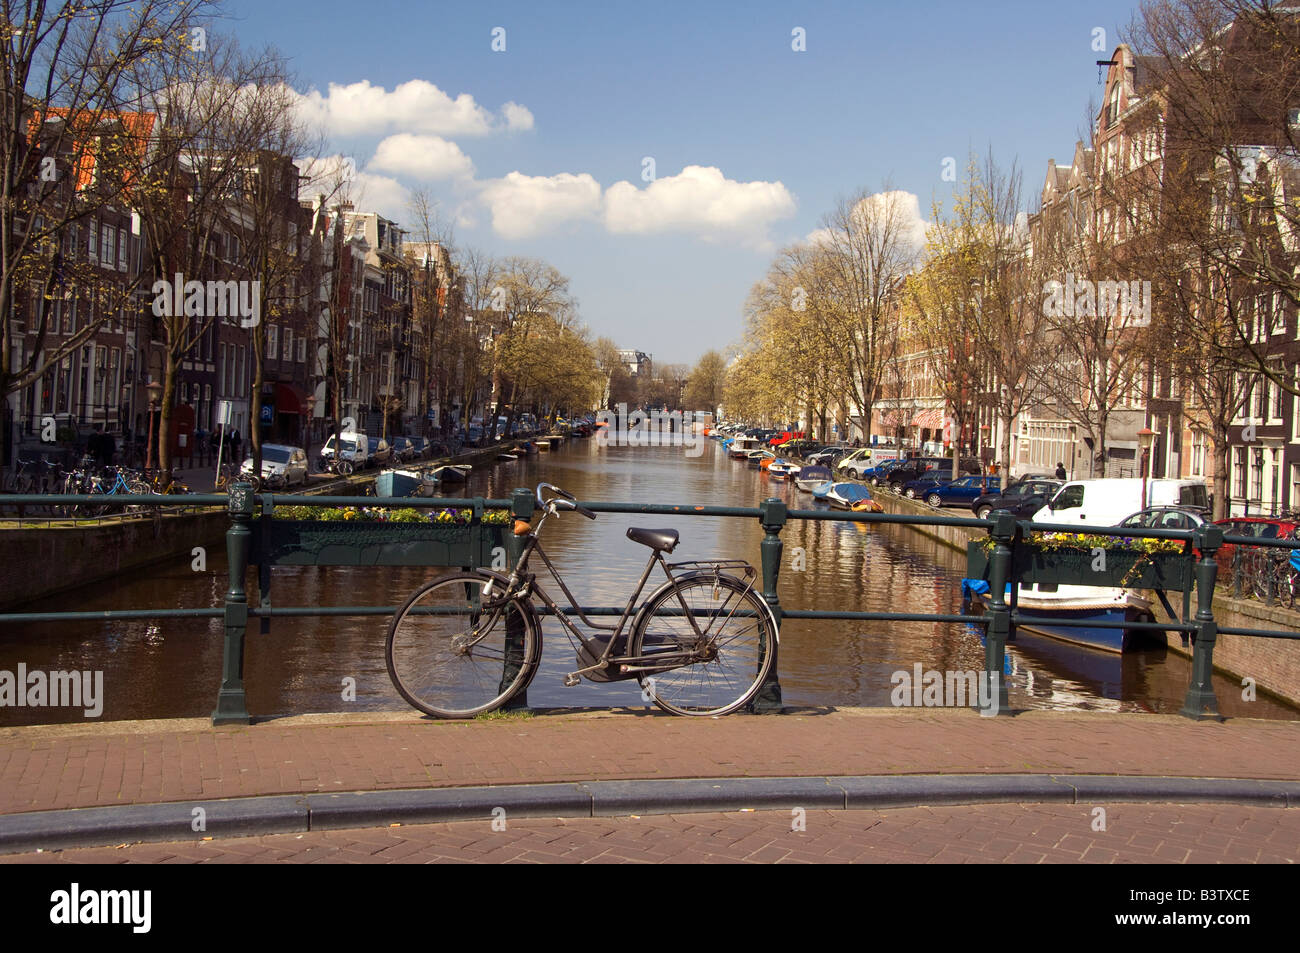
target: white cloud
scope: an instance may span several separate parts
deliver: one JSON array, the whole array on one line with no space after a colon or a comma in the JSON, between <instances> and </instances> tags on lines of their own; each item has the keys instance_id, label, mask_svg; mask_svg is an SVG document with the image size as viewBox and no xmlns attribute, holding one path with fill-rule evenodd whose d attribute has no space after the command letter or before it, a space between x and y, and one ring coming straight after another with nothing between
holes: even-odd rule
<instances>
[{"instance_id":1,"label":"white cloud","mask_svg":"<svg viewBox=\"0 0 1300 953\"><path fill-rule=\"evenodd\" d=\"M300 186L300 198L307 201L325 193L330 203L346 200L352 201L359 210L378 212L386 217L399 221L408 214L409 192L404 185L391 177L358 170L353 159L347 156L335 155L316 159L298 159L297 164L305 177Z\"/></svg>"},{"instance_id":2,"label":"white cloud","mask_svg":"<svg viewBox=\"0 0 1300 953\"><path fill-rule=\"evenodd\" d=\"M386 138L378 144L375 154L367 165L368 169L383 170L423 180L433 180L472 177L474 173L473 163L457 144L436 136L401 133Z\"/></svg>"},{"instance_id":3,"label":"white cloud","mask_svg":"<svg viewBox=\"0 0 1300 953\"><path fill-rule=\"evenodd\" d=\"M600 209L601 187L591 175L563 173L551 176L531 176L515 171L502 178L485 182L480 195L490 209L494 231L506 238L523 238L530 237L567 222L596 217Z\"/></svg>"},{"instance_id":4,"label":"white cloud","mask_svg":"<svg viewBox=\"0 0 1300 953\"><path fill-rule=\"evenodd\" d=\"M795 213L795 199L781 182L742 182L726 179L720 170L714 167L687 166L678 175L659 178L642 191L626 181L614 184L606 192L604 202L604 220L609 232L620 233L690 232L704 238L741 237L749 244L763 244L770 223Z\"/></svg>"},{"instance_id":5,"label":"white cloud","mask_svg":"<svg viewBox=\"0 0 1300 953\"><path fill-rule=\"evenodd\" d=\"M526 108L512 102L503 107L501 118L496 118L470 95L463 93L453 98L434 84L419 78L396 85L392 91L364 80L346 85L330 83L326 94L314 88L303 94L297 94L299 114L307 121L322 126L330 136L349 136L376 133L392 128L420 133L467 136L485 135L499 128L514 129L532 128L533 116Z\"/></svg>"},{"instance_id":6,"label":"white cloud","mask_svg":"<svg viewBox=\"0 0 1300 953\"><path fill-rule=\"evenodd\" d=\"M891 204L898 219L898 227L905 240L918 251L923 249L929 224L921 216L919 200L915 194L899 190L871 194L858 203L855 212L855 219L869 228L872 223L884 221ZM835 239L831 229L820 227L805 235L803 241L808 244L829 244Z\"/></svg>"},{"instance_id":7,"label":"white cloud","mask_svg":"<svg viewBox=\"0 0 1300 953\"><path fill-rule=\"evenodd\" d=\"M502 110L507 129L514 131L530 130L534 128L534 115L525 107L512 101L504 104Z\"/></svg>"}]
</instances>

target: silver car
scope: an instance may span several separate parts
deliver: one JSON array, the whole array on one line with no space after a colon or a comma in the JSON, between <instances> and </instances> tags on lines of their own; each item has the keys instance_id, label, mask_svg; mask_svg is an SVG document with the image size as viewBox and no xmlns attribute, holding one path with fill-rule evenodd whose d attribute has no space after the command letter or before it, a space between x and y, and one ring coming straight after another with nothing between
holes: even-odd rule
<instances>
[{"instance_id":1,"label":"silver car","mask_svg":"<svg viewBox=\"0 0 1300 953\"><path fill-rule=\"evenodd\" d=\"M263 444L262 449L262 462L260 482L273 490L295 485L305 485L307 481L308 465L305 449L277 444ZM243 463L240 472L246 476L251 476L253 472L253 459L249 457Z\"/></svg>"}]
</instances>

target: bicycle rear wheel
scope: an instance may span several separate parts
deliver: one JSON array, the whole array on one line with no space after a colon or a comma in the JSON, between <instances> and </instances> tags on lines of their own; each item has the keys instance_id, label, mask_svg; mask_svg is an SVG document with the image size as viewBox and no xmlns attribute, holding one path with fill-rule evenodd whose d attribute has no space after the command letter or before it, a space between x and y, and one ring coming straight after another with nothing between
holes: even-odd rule
<instances>
[{"instance_id":1,"label":"bicycle rear wheel","mask_svg":"<svg viewBox=\"0 0 1300 953\"><path fill-rule=\"evenodd\" d=\"M540 634L531 608L521 599L513 600L503 608L484 611L484 604L500 598L502 582L486 572L470 570L443 575L416 591L393 619L386 640L386 662L391 679L401 696L416 709L439 718L467 718L499 708L532 679L540 653Z\"/></svg>"},{"instance_id":2,"label":"bicycle rear wheel","mask_svg":"<svg viewBox=\"0 0 1300 953\"><path fill-rule=\"evenodd\" d=\"M674 714L704 716L728 714L748 703L757 692L774 663L777 648L776 631L768 607L759 595L734 577L709 575L680 580L676 589L668 588L652 598L632 635L629 650L632 656L678 655L685 653L694 660L668 670L639 677L643 690L660 707Z\"/></svg>"}]
</instances>

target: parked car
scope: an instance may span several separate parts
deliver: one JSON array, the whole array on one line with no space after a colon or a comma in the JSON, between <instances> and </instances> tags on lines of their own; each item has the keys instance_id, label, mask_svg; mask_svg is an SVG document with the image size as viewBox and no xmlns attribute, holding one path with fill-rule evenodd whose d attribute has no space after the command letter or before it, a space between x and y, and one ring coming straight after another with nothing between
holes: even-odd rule
<instances>
[{"instance_id":1,"label":"parked car","mask_svg":"<svg viewBox=\"0 0 1300 953\"><path fill-rule=\"evenodd\" d=\"M832 444L823 447L806 458L810 464L815 465L832 466L833 460L855 450L851 446L843 444Z\"/></svg>"},{"instance_id":2,"label":"parked car","mask_svg":"<svg viewBox=\"0 0 1300 953\"><path fill-rule=\"evenodd\" d=\"M1055 479L1041 479L1031 478L1017 481L1008 486L1004 491L990 490L976 497L970 504L972 512L980 519L985 519L994 509L1007 509L1016 514L1018 518L1029 518L1051 499L1063 484Z\"/></svg>"},{"instance_id":3,"label":"parked car","mask_svg":"<svg viewBox=\"0 0 1300 953\"><path fill-rule=\"evenodd\" d=\"M262 459L260 479L262 484L273 489L296 485L305 485L307 481L308 465L305 449L279 444L263 444L262 449ZM245 475L253 475L254 463L252 456L243 461L240 472Z\"/></svg>"},{"instance_id":4,"label":"parked car","mask_svg":"<svg viewBox=\"0 0 1300 953\"><path fill-rule=\"evenodd\" d=\"M934 487L922 496L928 504L934 507L962 505L967 505L979 496L995 493L1000 490L1000 478L996 476L987 476L976 475L963 477Z\"/></svg>"},{"instance_id":5,"label":"parked car","mask_svg":"<svg viewBox=\"0 0 1300 953\"><path fill-rule=\"evenodd\" d=\"M901 485L924 476L930 471L942 471L952 476L952 457L916 457L903 461L888 472L887 481L891 489L901 493ZM979 474L981 465L974 458L966 457L958 460L959 474Z\"/></svg>"},{"instance_id":6,"label":"parked car","mask_svg":"<svg viewBox=\"0 0 1300 953\"><path fill-rule=\"evenodd\" d=\"M341 450L338 454L337 465L335 461L335 438L333 434L328 437L319 454L320 470L337 469L342 475L347 475L366 466L368 441L365 433L344 431L341 435Z\"/></svg>"},{"instance_id":7,"label":"parked car","mask_svg":"<svg viewBox=\"0 0 1300 953\"><path fill-rule=\"evenodd\" d=\"M888 482L888 474L896 468L903 465L906 461L895 459L884 461L862 471L861 479L876 487Z\"/></svg>"},{"instance_id":8,"label":"parked car","mask_svg":"<svg viewBox=\"0 0 1300 953\"><path fill-rule=\"evenodd\" d=\"M1117 524L1120 528L1163 529L1186 530L1194 529L1206 522L1206 514L1203 510L1180 507L1160 507L1147 507L1125 518Z\"/></svg>"},{"instance_id":9,"label":"parked car","mask_svg":"<svg viewBox=\"0 0 1300 953\"><path fill-rule=\"evenodd\" d=\"M893 485L896 492L910 499L924 498L940 486L946 485L952 481L950 471L932 469L916 479Z\"/></svg>"},{"instance_id":10,"label":"parked car","mask_svg":"<svg viewBox=\"0 0 1300 953\"><path fill-rule=\"evenodd\" d=\"M366 465L380 467L387 466L394 462L393 457L393 450L385 439L370 437L368 443Z\"/></svg>"},{"instance_id":11,"label":"parked car","mask_svg":"<svg viewBox=\"0 0 1300 953\"><path fill-rule=\"evenodd\" d=\"M1208 492L1203 481L1160 478L1145 480L1138 478L1109 478L1066 482L1048 503L1032 517L1037 522L1042 522L1112 527L1143 506L1170 506L1208 509Z\"/></svg>"},{"instance_id":12,"label":"parked car","mask_svg":"<svg viewBox=\"0 0 1300 953\"><path fill-rule=\"evenodd\" d=\"M393 458L395 462L403 462L415 459L417 453L411 438L403 436L395 436L392 443Z\"/></svg>"},{"instance_id":13,"label":"parked car","mask_svg":"<svg viewBox=\"0 0 1300 953\"><path fill-rule=\"evenodd\" d=\"M1264 517L1230 517L1214 522L1223 528L1224 535L1252 537L1267 539L1288 538L1296 529L1298 524L1293 520ZM1216 559L1221 567L1232 565L1237 544L1225 542L1216 552Z\"/></svg>"}]
</instances>

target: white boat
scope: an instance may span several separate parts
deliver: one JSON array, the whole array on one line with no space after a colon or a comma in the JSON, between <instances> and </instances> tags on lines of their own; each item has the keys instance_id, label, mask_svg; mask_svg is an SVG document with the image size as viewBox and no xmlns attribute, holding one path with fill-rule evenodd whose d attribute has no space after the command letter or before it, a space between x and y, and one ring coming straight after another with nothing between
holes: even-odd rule
<instances>
[{"instance_id":1,"label":"white boat","mask_svg":"<svg viewBox=\"0 0 1300 953\"><path fill-rule=\"evenodd\" d=\"M734 459L740 459L747 458L752 452L764 449L764 442L758 437L742 437L734 438L728 450L729 455Z\"/></svg>"},{"instance_id":2,"label":"white boat","mask_svg":"<svg viewBox=\"0 0 1300 953\"><path fill-rule=\"evenodd\" d=\"M830 482L832 475L830 469L825 466L803 466L799 471L795 479L796 484L801 491L810 492L822 484Z\"/></svg>"},{"instance_id":3,"label":"white boat","mask_svg":"<svg viewBox=\"0 0 1300 953\"><path fill-rule=\"evenodd\" d=\"M773 462L767 469L768 474L773 477L787 480L792 479L801 470L800 465L779 459Z\"/></svg>"}]
</instances>

